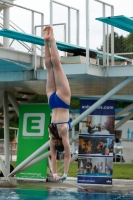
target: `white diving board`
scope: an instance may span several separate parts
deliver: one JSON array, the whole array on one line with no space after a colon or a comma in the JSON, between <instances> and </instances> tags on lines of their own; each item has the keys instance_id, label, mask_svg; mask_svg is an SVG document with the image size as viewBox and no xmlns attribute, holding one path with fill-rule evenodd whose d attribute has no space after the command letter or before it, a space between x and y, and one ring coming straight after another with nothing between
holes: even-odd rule
<instances>
[{"instance_id":1,"label":"white diving board","mask_svg":"<svg viewBox=\"0 0 133 200\"><path fill-rule=\"evenodd\" d=\"M20 32L8 29L3 29L1 30L0 31L0 36L1 36L14 39L38 45L42 46L46 45L45 44L43 37L36 36ZM56 41L57 46L60 51L71 52L69 53L74 53L74 55L79 55L86 56L86 49L87 48L76 45L73 45L68 43ZM97 58L102 60L103 58L103 52L101 51L90 49L89 50L91 59L92 58ZM126 58L121 56L116 55L115 54L113 59L123 61L121 60L126 60ZM111 59L111 54L109 54L109 59Z\"/></svg>"}]
</instances>

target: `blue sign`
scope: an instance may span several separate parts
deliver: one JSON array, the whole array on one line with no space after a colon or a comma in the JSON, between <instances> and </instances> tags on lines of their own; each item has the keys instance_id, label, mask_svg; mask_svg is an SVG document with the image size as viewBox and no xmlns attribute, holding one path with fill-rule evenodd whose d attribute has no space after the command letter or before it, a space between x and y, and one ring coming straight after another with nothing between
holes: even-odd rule
<instances>
[{"instance_id":1,"label":"blue sign","mask_svg":"<svg viewBox=\"0 0 133 200\"><path fill-rule=\"evenodd\" d=\"M114 131L115 109L115 101L113 100L108 100L98 107L84 119L83 120L84 125L86 122L86 126L84 130L83 128L81 132L79 135L79 139L78 160L78 178L77 182L78 184L93 185L112 185L113 162L113 157L114 135ZM91 106L97 102L97 100L80 99L80 112L81 114L86 110L90 108Z\"/></svg>"},{"instance_id":2,"label":"blue sign","mask_svg":"<svg viewBox=\"0 0 133 200\"><path fill-rule=\"evenodd\" d=\"M91 113L89 114L92 115L99 115L114 116L115 114L115 101L113 100L108 100L101 105L95 110ZM96 100L80 99L80 114L81 114L86 110L92 106L93 104L97 102L97 100Z\"/></svg>"}]
</instances>

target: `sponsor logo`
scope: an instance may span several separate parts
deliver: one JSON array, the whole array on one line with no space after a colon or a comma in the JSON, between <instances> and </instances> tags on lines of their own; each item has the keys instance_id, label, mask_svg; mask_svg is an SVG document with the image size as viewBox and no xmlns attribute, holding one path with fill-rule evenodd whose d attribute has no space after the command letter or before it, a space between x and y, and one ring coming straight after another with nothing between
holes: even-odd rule
<instances>
[{"instance_id":1,"label":"sponsor logo","mask_svg":"<svg viewBox=\"0 0 133 200\"><path fill-rule=\"evenodd\" d=\"M115 108L112 106L100 106L95 109L100 109L111 110ZM92 106L87 105L84 105L83 104L82 109L87 109Z\"/></svg>"},{"instance_id":2,"label":"sponsor logo","mask_svg":"<svg viewBox=\"0 0 133 200\"><path fill-rule=\"evenodd\" d=\"M44 128L45 118L45 114L41 113L26 113L25 115L24 113L23 122L23 133L22 131L23 136L43 136L44 134Z\"/></svg>"},{"instance_id":3,"label":"sponsor logo","mask_svg":"<svg viewBox=\"0 0 133 200\"><path fill-rule=\"evenodd\" d=\"M107 180L106 183L111 183L113 181Z\"/></svg>"}]
</instances>

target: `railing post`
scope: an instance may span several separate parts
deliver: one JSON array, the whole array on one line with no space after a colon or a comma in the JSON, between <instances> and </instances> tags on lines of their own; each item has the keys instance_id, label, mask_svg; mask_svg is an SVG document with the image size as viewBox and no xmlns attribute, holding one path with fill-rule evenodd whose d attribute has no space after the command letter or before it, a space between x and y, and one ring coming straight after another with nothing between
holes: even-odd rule
<instances>
[{"instance_id":1,"label":"railing post","mask_svg":"<svg viewBox=\"0 0 133 200\"><path fill-rule=\"evenodd\" d=\"M9 146L9 123L8 108L8 92L6 91L4 91L4 99L3 103L4 111L4 145L5 161L5 166L8 174L10 171L10 161Z\"/></svg>"},{"instance_id":2,"label":"railing post","mask_svg":"<svg viewBox=\"0 0 133 200\"><path fill-rule=\"evenodd\" d=\"M4 8L4 12L3 15L4 13L3 27L5 29L9 29L9 25L10 15L10 9L11 8L8 7ZM9 38L7 38L3 37L3 47L5 48L9 48Z\"/></svg>"}]
</instances>

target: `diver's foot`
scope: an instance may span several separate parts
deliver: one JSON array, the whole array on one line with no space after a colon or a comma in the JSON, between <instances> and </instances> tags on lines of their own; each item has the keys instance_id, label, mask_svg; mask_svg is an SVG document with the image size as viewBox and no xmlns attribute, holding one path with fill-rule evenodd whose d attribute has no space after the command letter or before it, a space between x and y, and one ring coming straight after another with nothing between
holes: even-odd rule
<instances>
[{"instance_id":1,"label":"diver's foot","mask_svg":"<svg viewBox=\"0 0 133 200\"><path fill-rule=\"evenodd\" d=\"M49 42L52 42L54 40L54 36L53 29L51 26L48 26L49 30L49 36L48 34Z\"/></svg>"},{"instance_id":2,"label":"diver's foot","mask_svg":"<svg viewBox=\"0 0 133 200\"><path fill-rule=\"evenodd\" d=\"M44 38L45 42L47 41L48 43L49 39L48 41L49 30L48 26L44 28L43 33Z\"/></svg>"},{"instance_id":3,"label":"diver's foot","mask_svg":"<svg viewBox=\"0 0 133 200\"><path fill-rule=\"evenodd\" d=\"M58 182L62 182L66 180L66 177L61 177L61 178L56 181Z\"/></svg>"}]
</instances>

